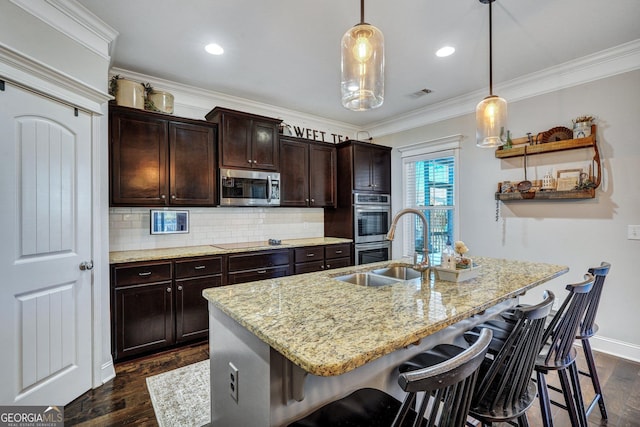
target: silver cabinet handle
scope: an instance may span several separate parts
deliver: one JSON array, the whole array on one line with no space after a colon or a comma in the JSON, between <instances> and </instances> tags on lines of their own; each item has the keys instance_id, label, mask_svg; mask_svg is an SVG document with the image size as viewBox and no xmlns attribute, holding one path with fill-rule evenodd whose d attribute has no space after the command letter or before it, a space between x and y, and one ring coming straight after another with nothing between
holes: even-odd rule
<instances>
[{"instance_id":1,"label":"silver cabinet handle","mask_svg":"<svg viewBox=\"0 0 640 427\"><path fill-rule=\"evenodd\" d=\"M171 195L171 199L176 199L176 195L174 194L175 195Z\"/></svg>"},{"instance_id":2,"label":"silver cabinet handle","mask_svg":"<svg viewBox=\"0 0 640 427\"><path fill-rule=\"evenodd\" d=\"M83 271L92 270L94 266L93 263L93 261L85 261L81 263L80 262L79 269Z\"/></svg>"},{"instance_id":3,"label":"silver cabinet handle","mask_svg":"<svg viewBox=\"0 0 640 427\"><path fill-rule=\"evenodd\" d=\"M142 277L147 276L149 276L153 273L149 272L141 272L137 274Z\"/></svg>"},{"instance_id":4,"label":"silver cabinet handle","mask_svg":"<svg viewBox=\"0 0 640 427\"><path fill-rule=\"evenodd\" d=\"M252 162L252 160L250 159L248 159L248 163L251 164Z\"/></svg>"},{"instance_id":5,"label":"silver cabinet handle","mask_svg":"<svg viewBox=\"0 0 640 427\"><path fill-rule=\"evenodd\" d=\"M309 257L313 257L316 255L314 253L310 253L305 256Z\"/></svg>"},{"instance_id":6,"label":"silver cabinet handle","mask_svg":"<svg viewBox=\"0 0 640 427\"><path fill-rule=\"evenodd\" d=\"M178 291L182 291L183 289L183 287L179 285L177 288Z\"/></svg>"},{"instance_id":7,"label":"silver cabinet handle","mask_svg":"<svg viewBox=\"0 0 640 427\"><path fill-rule=\"evenodd\" d=\"M329 264L327 264L326 267L328 269L330 269L331 268Z\"/></svg>"},{"instance_id":8,"label":"silver cabinet handle","mask_svg":"<svg viewBox=\"0 0 640 427\"><path fill-rule=\"evenodd\" d=\"M257 164L257 160L253 160L253 163L256 164Z\"/></svg>"},{"instance_id":9,"label":"silver cabinet handle","mask_svg":"<svg viewBox=\"0 0 640 427\"><path fill-rule=\"evenodd\" d=\"M170 287L166 288L166 290L168 293L172 293L170 292L172 291Z\"/></svg>"},{"instance_id":10,"label":"silver cabinet handle","mask_svg":"<svg viewBox=\"0 0 640 427\"><path fill-rule=\"evenodd\" d=\"M259 270L255 273L260 274L265 274L266 272L266 270Z\"/></svg>"},{"instance_id":11,"label":"silver cabinet handle","mask_svg":"<svg viewBox=\"0 0 640 427\"><path fill-rule=\"evenodd\" d=\"M335 253L337 254L341 254L344 252L341 250L336 250Z\"/></svg>"},{"instance_id":12,"label":"silver cabinet handle","mask_svg":"<svg viewBox=\"0 0 640 427\"><path fill-rule=\"evenodd\" d=\"M161 199L165 199L166 197L163 193L160 197Z\"/></svg>"},{"instance_id":13,"label":"silver cabinet handle","mask_svg":"<svg viewBox=\"0 0 640 427\"><path fill-rule=\"evenodd\" d=\"M207 267L203 265L198 265L200 266L195 266L194 269L197 270L205 269Z\"/></svg>"}]
</instances>

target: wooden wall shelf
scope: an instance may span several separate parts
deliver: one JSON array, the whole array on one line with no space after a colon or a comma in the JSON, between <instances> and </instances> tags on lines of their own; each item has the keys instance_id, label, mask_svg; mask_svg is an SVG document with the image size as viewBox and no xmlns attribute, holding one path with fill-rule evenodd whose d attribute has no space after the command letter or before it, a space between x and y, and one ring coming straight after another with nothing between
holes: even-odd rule
<instances>
[{"instance_id":1,"label":"wooden wall shelf","mask_svg":"<svg viewBox=\"0 0 640 427\"><path fill-rule=\"evenodd\" d=\"M527 155L531 155L582 148L595 147L596 143L595 132L593 128L591 136L583 138L573 139L534 145L524 145L507 149L500 148L495 151L495 158L506 158L522 156L524 155L525 146ZM591 127L594 128L595 124Z\"/></svg>"},{"instance_id":2,"label":"wooden wall shelf","mask_svg":"<svg viewBox=\"0 0 640 427\"><path fill-rule=\"evenodd\" d=\"M496 200L506 201L523 200L565 200L586 199L595 198L595 188L590 189L563 191L543 191L522 193L518 192L504 193L495 193Z\"/></svg>"}]
</instances>

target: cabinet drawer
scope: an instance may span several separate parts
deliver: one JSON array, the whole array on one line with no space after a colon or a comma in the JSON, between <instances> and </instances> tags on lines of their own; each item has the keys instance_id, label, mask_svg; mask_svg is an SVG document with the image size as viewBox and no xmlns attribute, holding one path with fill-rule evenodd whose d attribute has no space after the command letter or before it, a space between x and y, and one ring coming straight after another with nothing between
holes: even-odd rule
<instances>
[{"instance_id":1,"label":"cabinet drawer","mask_svg":"<svg viewBox=\"0 0 640 427\"><path fill-rule=\"evenodd\" d=\"M256 252L237 254L230 254L228 257L228 273L246 270L251 270L268 268L276 266L286 266L288 270L290 260L289 254L289 250L274 250L270 251Z\"/></svg>"},{"instance_id":2,"label":"cabinet drawer","mask_svg":"<svg viewBox=\"0 0 640 427\"><path fill-rule=\"evenodd\" d=\"M289 265L285 266L277 267L232 273L228 273L228 285L274 278L288 276L289 274Z\"/></svg>"},{"instance_id":3,"label":"cabinet drawer","mask_svg":"<svg viewBox=\"0 0 640 427\"><path fill-rule=\"evenodd\" d=\"M320 261L315 261L295 264L294 270L294 274L299 274L322 271L325 268L324 263L321 259Z\"/></svg>"},{"instance_id":4,"label":"cabinet drawer","mask_svg":"<svg viewBox=\"0 0 640 427\"><path fill-rule=\"evenodd\" d=\"M180 261L182 260L175 261L175 275L177 279L202 276L208 275L219 274L222 272L222 257L213 257L209 258L203 258Z\"/></svg>"},{"instance_id":5,"label":"cabinet drawer","mask_svg":"<svg viewBox=\"0 0 640 427\"><path fill-rule=\"evenodd\" d=\"M326 269L330 269L346 267L352 265L350 256L345 258L341 258L327 259L326 262Z\"/></svg>"},{"instance_id":6,"label":"cabinet drawer","mask_svg":"<svg viewBox=\"0 0 640 427\"><path fill-rule=\"evenodd\" d=\"M294 254L294 259L296 264L301 263L313 261L323 261L324 257L324 246L312 246L308 247L299 248L295 249Z\"/></svg>"},{"instance_id":7,"label":"cabinet drawer","mask_svg":"<svg viewBox=\"0 0 640 427\"><path fill-rule=\"evenodd\" d=\"M112 266L112 282L115 287L134 284L158 282L172 279L172 262L160 262L158 263L140 263L121 265L116 265Z\"/></svg>"},{"instance_id":8,"label":"cabinet drawer","mask_svg":"<svg viewBox=\"0 0 640 427\"><path fill-rule=\"evenodd\" d=\"M350 257L350 243L342 244L332 245L326 246L325 251L325 259L339 258Z\"/></svg>"}]
</instances>

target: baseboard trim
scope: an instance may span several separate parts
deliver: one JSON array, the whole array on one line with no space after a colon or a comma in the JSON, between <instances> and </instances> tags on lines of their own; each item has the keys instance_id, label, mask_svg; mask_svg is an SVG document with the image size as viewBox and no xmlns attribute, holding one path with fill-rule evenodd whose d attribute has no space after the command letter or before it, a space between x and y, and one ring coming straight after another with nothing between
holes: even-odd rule
<instances>
[{"instance_id":1,"label":"baseboard trim","mask_svg":"<svg viewBox=\"0 0 640 427\"><path fill-rule=\"evenodd\" d=\"M595 351L604 353L636 362L640 362L640 346L633 344L604 337L599 337L597 336L590 339L592 349Z\"/></svg>"},{"instance_id":2,"label":"baseboard trim","mask_svg":"<svg viewBox=\"0 0 640 427\"><path fill-rule=\"evenodd\" d=\"M112 360L109 361L109 362L102 364L101 369L101 383L100 385L104 384L112 379L116 376L115 372L115 368Z\"/></svg>"}]
</instances>

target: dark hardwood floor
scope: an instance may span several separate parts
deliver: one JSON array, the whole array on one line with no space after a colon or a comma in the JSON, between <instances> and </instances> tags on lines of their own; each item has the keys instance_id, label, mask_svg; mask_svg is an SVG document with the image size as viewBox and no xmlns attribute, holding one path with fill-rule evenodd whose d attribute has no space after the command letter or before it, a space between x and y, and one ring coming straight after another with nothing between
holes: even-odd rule
<instances>
[{"instance_id":1,"label":"dark hardwood floor","mask_svg":"<svg viewBox=\"0 0 640 427\"><path fill-rule=\"evenodd\" d=\"M65 426L77 425L84 426L119 426L124 425L147 426L158 426L144 378L204 360L208 358L208 344L200 343L146 357L116 364L116 378L96 389L89 391L65 407ZM589 426L597 426L604 425L618 427L640 426L640 364L597 352L595 355L609 417L608 422L601 420L599 410L595 408L589 418ZM559 427L572 427L565 411L553 406L554 426ZM541 426L539 406L537 401L529 412L529 422L532 427ZM594 393L589 379L581 375L581 383L586 398L590 399ZM554 374L550 374L548 382L557 384ZM584 370L584 364L581 358L580 367ZM555 400L562 397L554 395Z\"/></svg>"},{"instance_id":2,"label":"dark hardwood floor","mask_svg":"<svg viewBox=\"0 0 640 427\"><path fill-rule=\"evenodd\" d=\"M145 378L208 359L208 342L203 342L128 361L117 363L115 367L116 377L100 387L87 392L69 404L64 408L65 426L77 425L82 426L121 426L125 425L146 426L158 426L146 384Z\"/></svg>"}]
</instances>

